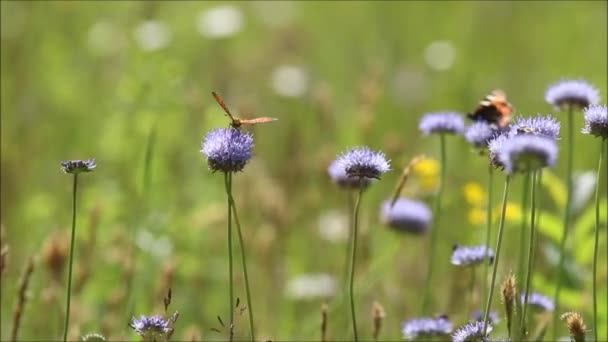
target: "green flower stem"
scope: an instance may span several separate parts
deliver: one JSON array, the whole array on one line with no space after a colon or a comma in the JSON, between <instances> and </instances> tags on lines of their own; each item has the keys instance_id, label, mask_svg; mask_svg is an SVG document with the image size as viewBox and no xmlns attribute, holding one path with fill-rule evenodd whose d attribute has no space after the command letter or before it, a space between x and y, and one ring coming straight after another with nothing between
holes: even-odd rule
<instances>
[{"instance_id":1,"label":"green flower stem","mask_svg":"<svg viewBox=\"0 0 608 342\"><path fill-rule=\"evenodd\" d=\"M526 337L527 329L526 318L528 303L530 288L531 277L533 270L534 249L535 245L534 239L535 233L535 214L537 198L537 178L539 175L540 171L535 171L532 175L532 194L530 216L530 229L529 238L528 261L525 281L524 298L524 302L522 306L520 320L520 340L522 340Z\"/></svg>"},{"instance_id":2,"label":"green flower stem","mask_svg":"<svg viewBox=\"0 0 608 342\"><path fill-rule=\"evenodd\" d=\"M422 315L426 314L431 303L431 296L432 292L431 287L435 262L434 261L435 258L438 233L440 226L441 198L445 184L446 172L446 149L445 134L440 134L440 176L439 187L435 199L433 213L434 226L431 232L431 238L429 254L429 264L425 284L422 309Z\"/></svg>"},{"instance_id":3,"label":"green flower stem","mask_svg":"<svg viewBox=\"0 0 608 342\"><path fill-rule=\"evenodd\" d=\"M501 214L498 232L495 256L493 263L491 282L484 315L484 336L486 335L489 316L496 281L496 277L502 243L503 231L505 221L507 202L507 198L511 177L510 175L507 175L505 181L504 189L503 193Z\"/></svg>"},{"instance_id":4,"label":"green flower stem","mask_svg":"<svg viewBox=\"0 0 608 342\"><path fill-rule=\"evenodd\" d=\"M355 266L356 258L357 242L358 224L358 220L360 204L364 188L360 187L353 213L353 218L352 243L350 264L351 268L350 273L349 292L351 313L352 321L352 325L354 337L354 341L357 342L358 340L355 308L354 293L354 282Z\"/></svg>"},{"instance_id":5,"label":"green flower stem","mask_svg":"<svg viewBox=\"0 0 608 342\"><path fill-rule=\"evenodd\" d=\"M473 312L474 311L476 306L475 303L475 291L476 271L476 267L472 266L470 271L471 275L469 287L469 296L470 294L469 305L470 305L469 312Z\"/></svg>"},{"instance_id":6,"label":"green flower stem","mask_svg":"<svg viewBox=\"0 0 608 342\"><path fill-rule=\"evenodd\" d=\"M485 243L486 249L486 255L485 260L488 260L489 255L489 248L491 237L492 213L493 182L493 174L494 176L493 167L489 164L488 171L488 194L486 212L486 239ZM484 262L483 280L482 285L483 290L483 294L481 298L486 298L488 290L488 286L487 282L489 270L489 262Z\"/></svg>"},{"instance_id":7,"label":"green flower stem","mask_svg":"<svg viewBox=\"0 0 608 342\"><path fill-rule=\"evenodd\" d=\"M522 214L520 233L519 248L520 246L519 255L519 263L517 276L518 282L525 278L526 266L525 261L526 231L528 220L527 221L528 215ZM523 178L522 201L522 213L526 213L528 211L529 201L531 173L526 173Z\"/></svg>"},{"instance_id":8,"label":"green flower stem","mask_svg":"<svg viewBox=\"0 0 608 342\"><path fill-rule=\"evenodd\" d=\"M72 224L71 231L70 254L69 259L68 278L66 296L66 315L65 320L64 327L63 342L67 341L68 330L69 326L70 314L71 292L72 278L74 247L75 238L76 218L77 189L77 185L78 173L73 173L73 182L72 205Z\"/></svg>"},{"instance_id":9,"label":"green flower stem","mask_svg":"<svg viewBox=\"0 0 608 342\"><path fill-rule=\"evenodd\" d=\"M228 238L228 247L229 269L229 303L230 307L229 312L229 320L230 324L228 328L229 330L229 341L233 341L234 321L234 298L233 279L232 236L232 208L231 196L232 180L230 172L225 172L225 186L227 195L228 213Z\"/></svg>"},{"instance_id":10,"label":"green flower stem","mask_svg":"<svg viewBox=\"0 0 608 342\"><path fill-rule=\"evenodd\" d=\"M598 311L597 306L597 269L598 257L599 241L600 219L600 199L599 201L600 191L602 157L605 151L605 147L608 143L608 139L602 139L600 153L596 178L595 204L596 208L595 217L595 235L594 248L593 271L593 282L592 286L593 290L593 325L594 341L598 341L598 322L597 315Z\"/></svg>"},{"instance_id":11,"label":"green flower stem","mask_svg":"<svg viewBox=\"0 0 608 342\"><path fill-rule=\"evenodd\" d=\"M573 105L568 105L568 139L566 144L568 153L567 154L567 173L566 177L567 187L567 195L566 206L564 212L562 236L559 249L559 259L557 271L557 282L554 297L555 308L553 318L553 340L557 340L558 336L558 331L560 311L559 306L560 297L563 280L563 272L565 257L565 253L571 210L571 204L573 180L572 174L573 170L573 148L574 144L573 129Z\"/></svg>"},{"instance_id":12,"label":"green flower stem","mask_svg":"<svg viewBox=\"0 0 608 342\"><path fill-rule=\"evenodd\" d=\"M349 214L354 212L355 200L355 192L348 189L347 194L347 212L349 213L348 218L348 239L346 245L346 252L344 261L343 282L343 294L344 298L348 297L349 290L350 264L350 260L352 252L352 237L353 231L352 227L353 223L353 216ZM346 333L348 330L349 321L347 316L341 315L341 325Z\"/></svg>"},{"instance_id":13,"label":"green flower stem","mask_svg":"<svg viewBox=\"0 0 608 342\"><path fill-rule=\"evenodd\" d=\"M249 281L246 260L246 255L244 241L242 235L241 227L236 208L235 202L233 197L231 193L229 193L229 198L231 203L232 211L237 230L241 252L242 264L245 283L246 291L247 302L247 306L249 317L249 321L251 340L252 342L255 340L254 319ZM232 183L232 175L230 175L230 183Z\"/></svg>"}]
</instances>

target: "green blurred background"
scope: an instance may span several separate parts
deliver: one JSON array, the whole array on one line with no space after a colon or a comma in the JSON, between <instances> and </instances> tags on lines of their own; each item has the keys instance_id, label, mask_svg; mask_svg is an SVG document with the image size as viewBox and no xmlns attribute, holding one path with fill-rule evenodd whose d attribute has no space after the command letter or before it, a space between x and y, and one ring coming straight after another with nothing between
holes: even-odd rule
<instances>
[{"instance_id":1,"label":"green blurred background","mask_svg":"<svg viewBox=\"0 0 608 342\"><path fill-rule=\"evenodd\" d=\"M74 300L70 337L99 331L111 340L136 338L127 325L131 312L129 302L135 302L135 314L163 314L162 299L168 286L174 290L170 310L180 310L175 340L223 339L210 328L220 328L216 315L227 321L226 208L222 175L209 172L199 147L206 131L229 124L209 92L220 92L230 107L242 116L269 115L280 119L275 123L249 128L255 135L255 159L235 178L234 191L244 230L259 340L318 340L321 302L330 304L329 338L346 339L348 311L342 299L347 194L331 185L325 170L334 157L348 146L367 145L386 152L395 169L371 188L363 199L362 250L358 261L357 292L361 336L370 339L372 301L381 302L386 312L382 340L400 340L400 322L418 315L428 257L428 236L404 236L386 229L378 220L379 203L390 195L402 167L414 156L423 152L432 159L416 171L405 193L431 203L436 176L437 139L420 135L416 124L424 112L447 109L466 113L493 88L505 89L518 114L554 113L561 121L566 117L544 102L545 87L565 77L582 78L597 86L603 99L607 94L607 1L508 2L23 2L1 1L1 154L1 221L4 233L2 240L10 249L7 268L2 277L1 339L8 339L20 274L29 256L37 256L20 334L23 340L59 339L64 315L65 262L70 224L71 178L59 170L60 160L97 158L96 172L80 177ZM466 321L470 306L465 295L470 273L448 264L452 244L483 243L484 221L475 219L485 202L487 163L459 137L448 138L448 175L434 289L434 313L447 313L457 326ZM577 310L591 323L591 251L594 222L592 192L580 185L562 311ZM534 289L552 297L564 199L565 156L561 154L556 168L545 177ZM521 180L517 177L510 195L514 210L507 224L505 253L501 259L498 282L509 269L517 269ZM599 140L575 133L575 172L593 171L597 163ZM604 212L600 259L600 321L606 322L606 221ZM237 337L247 338L247 312L237 318ZM244 289L237 254L237 295L244 301ZM497 203L503 179L501 174L494 183ZM492 336L505 336L504 319ZM582 128L582 115L576 114L575 132ZM503 316L498 296L493 306ZM599 336L608 340L605 323ZM129 279L133 279L133 298L129 294ZM578 179L589 184L589 173ZM481 309L479 283L476 304ZM560 336L568 335L560 325Z\"/></svg>"}]
</instances>

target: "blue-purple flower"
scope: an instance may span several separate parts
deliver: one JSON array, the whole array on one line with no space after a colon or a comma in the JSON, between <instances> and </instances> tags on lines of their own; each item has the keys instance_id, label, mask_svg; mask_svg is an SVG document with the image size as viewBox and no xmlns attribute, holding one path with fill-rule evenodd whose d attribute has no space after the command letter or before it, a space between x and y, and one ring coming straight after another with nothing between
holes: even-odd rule
<instances>
[{"instance_id":1,"label":"blue-purple flower","mask_svg":"<svg viewBox=\"0 0 608 342\"><path fill-rule=\"evenodd\" d=\"M435 133L438 134L463 134L465 127L464 121L462 115L451 112L437 112L425 114L419 122L419 129L426 135Z\"/></svg>"},{"instance_id":2,"label":"blue-purple flower","mask_svg":"<svg viewBox=\"0 0 608 342\"><path fill-rule=\"evenodd\" d=\"M432 217L431 211L425 203L420 201L411 200L403 197L399 197L392 206L391 204L391 200L383 201L380 214L382 222L388 226L398 231L416 234L422 234L426 232Z\"/></svg>"},{"instance_id":3,"label":"blue-purple flower","mask_svg":"<svg viewBox=\"0 0 608 342\"><path fill-rule=\"evenodd\" d=\"M452 335L452 342L485 342L488 333L492 331L492 325L488 324L485 335L484 332L484 322L478 321L474 321L476 322L471 322L457 329Z\"/></svg>"},{"instance_id":4,"label":"blue-purple flower","mask_svg":"<svg viewBox=\"0 0 608 342\"><path fill-rule=\"evenodd\" d=\"M480 310L475 310L471 315L471 321L475 322L476 321L483 321L484 319L484 311ZM491 325L495 325L498 321L499 323L499 317L496 311L490 311L488 317L488 323Z\"/></svg>"},{"instance_id":5,"label":"blue-purple flower","mask_svg":"<svg viewBox=\"0 0 608 342\"><path fill-rule=\"evenodd\" d=\"M332 182L342 188L347 189L358 189L362 187L365 188L371 183L372 179L366 178L361 179L358 177L348 177L344 168L338 161L339 160L335 160L328 166L328 173Z\"/></svg>"},{"instance_id":6,"label":"blue-purple flower","mask_svg":"<svg viewBox=\"0 0 608 342\"><path fill-rule=\"evenodd\" d=\"M247 163L252 158L252 151L254 144L252 134L235 128L219 128L208 132L202 144L202 148L200 152L206 155L209 168L211 171L234 172L241 171Z\"/></svg>"},{"instance_id":7,"label":"blue-purple flower","mask_svg":"<svg viewBox=\"0 0 608 342\"><path fill-rule=\"evenodd\" d=\"M535 117L518 117L515 121L512 126L513 133L516 135L528 134L537 135L557 140L560 132L560 123L550 115L542 116L544 115L538 115Z\"/></svg>"},{"instance_id":8,"label":"blue-purple flower","mask_svg":"<svg viewBox=\"0 0 608 342\"><path fill-rule=\"evenodd\" d=\"M93 171L96 167L95 159L91 159L87 160L73 160L62 162L60 164L62 169L65 173L76 174L83 172L89 172Z\"/></svg>"},{"instance_id":9,"label":"blue-purple flower","mask_svg":"<svg viewBox=\"0 0 608 342\"><path fill-rule=\"evenodd\" d=\"M604 105L592 105L584 109L584 113L585 123L582 133L586 134L590 134L604 139L608 139L608 106Z\"/></svg>"},{"instance_id":10,"label":"blue-purple flower","mask_svg":"<svg viewBox=\"0 0 608 342\"><path fill-rule=\"evenodd\" d=\"M447 316L442 315L434 318L428 318L428 317L409 320L404 322L402 325L402 333L404 338L408 340L416 339L420 337L441 336L447 335L452 331L453 327L452 323L448 320Z\"/></svg>"},{"instance_id":11,"label":"blue-purple flower","mask_svg":"<svg viewBox=\"0 0 608 342\"><path fill-rule=\"evenodd\" d=\"M492 125L484 121L476 121L467 127L464 135L466 140L472 145L477 148L483 149L488 147L488 143L497 133L497 129Z\"/></svg>"},{"instance_id":12,"label":"blue-purple flower","mask_svg":"<svg viewBox=\"0 0 608 342\"><path fill-rule=\"evenodd\" d=\"M554 311L555 307L553 300L546 296L535 292L530 292L528 298L528 305L537 309L541 311ZM521 302L523 306L525 296L525 292L520 297Z\"/></svg>"},{"instance_id":13,"label":"blue-purple flower","mask_svg":"<svg viewBox=\"0 0 608 342\"><path fill-rule=\"evenodd\" d=\"M539 169L545 167L551 167L556 163L558 149L555 140L541 136L531 135L517 135L504 141L498 150L497 158L500 164L504 166L505 171L510 174L518 172L527 172Z\"/></svg>"},{"instance_id":14,"label":"blue-purple flower","mask_svg":"<svg viewBox=\"0 0 608 342\"><path fill-rule=\"evenodd\" d=\"M499 153L502 149L502 148L506 141L510 139L513 135L509 132L502 132L491 139L488 143L488 157L490 165L496 168L500 169L504 169L504 165L499 158Z\"/></svg>"},{"instance_id":15,"label":"blue-purple flower","mask_svg":"<svg viewBox=\"0 0 608 342\"><path fill-rule=\"evenodd\" d=\"M598 104L600 100L599 91L597 89L587 82L582 80L563 80L552 85L546 90L545 97L546 102L558 108L565 106L576 106L582 108Z\"/></svg>"},{"instance_id":16,"label":"blue-purple flower","mask_svg":"<svg viewBox=\"0 0 608 342\"><path fill-rule=\"evenodd\" d=\"M164 336L171 331L170 325L170 321L166 320L162 317L157 315L149 317L142 315L139 320L134 317L133 316L129 325L138 335L143 337L147 340L154 340L154 338L160 339Z\"/></svg>"},{"instance_id":17,"label":"blue-purple flower","mask_svg":"<svg viewBox=\"0 0 608 342\"><path fill-rule=\"evenodd\" d=\"M339 156L336 162L344 171L349 178L357 178L362 181L365 179L379 179L382 174L390 170L390 165L383 153L374 151L366 147L355 147Z\"/></svg>"},{"instance_id":18,"label":"blue-purple flower","mask_svg":"<svg viewBox=\"0 0 608 342\"><path fill-rule=\"evenodd\" d=\"M489 263L492 263L494 258L494 253L492 249L488 249L485 245L473 246L463 246L455 245L452 252L451 259L451 264L458 266L472 266L480 264L484 262L484 260L488 260Z\"/></svg>"}]
</instances>

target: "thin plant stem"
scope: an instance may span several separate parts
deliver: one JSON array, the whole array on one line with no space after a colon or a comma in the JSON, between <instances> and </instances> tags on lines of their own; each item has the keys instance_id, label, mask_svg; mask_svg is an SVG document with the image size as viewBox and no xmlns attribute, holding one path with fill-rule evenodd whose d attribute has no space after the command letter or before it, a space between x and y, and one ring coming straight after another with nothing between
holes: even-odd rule
<instances>
[{"instance_id":1,"label":"thin plant stem","mask_svg":"<svg viewBox=\"0 0 608 342\"><path fill-rule=\"evenodd\" d=\"M228 240L228 247L229 269L229 303L230 307L229 312L229 341L233 341L234 321L234 298L233 279L232 236L232 204L230 196L231 196L232 180L230 172L225 172L225 184L227 196L228 214L228 228L227 226L228 234L227 238Z\"/></svg>"},{"instance_id":2,"label":"thin plant stem","mask_svg":"<svg viewBox=\"0 0 608 342\"><path fill-rule=\"evenodd\" d=\"M593 289L593 323L594 341L598 341L598 322L597 315L598 311L597 306L597 269L598 257L599 241L600 219L600 202L599 198L600 194L600 190L602 159L605 149L605 142L608 143L608 139L602 139L596 178L595 201L595 234L594 249L592 289Z\"/></svg>"},{"instance_id":3,"label":"thin plant stem","mask_svg":"<svg viewBox=\"0 0 608 342\"><path fill-rule=\"evenodd\" d=\"M567 187L567 198L564 212L562 236L559 249L559 259L557 271L557 282L554 297L555 308L553 316L553 340L557 340L560 313L559 304L560 297L563 280L563 272L565 257L565 251L571 212L571 204L573 180L572 181L573 163L573 148L574 144L573 125L573 105L568 105L568 140L566 144L568 153L567 154L567 173L566 177Z\"/></svg>"},{"instance_id":4,"label":"thin plant stem","mask_svg":"<svg viewBox=\"0 0 608 342\"><path fill-rule=\"evenodd\" d=\"M469 296L470 294L469 302L470 308L469 312L473 312L474 311L476 306L475 301L475 291L476 271L476 267L472 266L470 271L471 275L469 287Z\"/></svg>"},{"instance_id":5,"label":"thin plant stem","mask_svg":"<svg viewBox=\"0 0 608 342\"><path fill-rule=\"evenodd\" d=\"M489 164L488 171L488 194L486 212L486 239L485 243L486 249L486 255L485 260L489 260L489 248L491 237L492 214L493 180L493 174L494 176L493 167ZM489 262L484 262L483 280L482 285L483 290L483 294L482 298L486 298L488 289L487 278L488 280L489 266Z\"/></svg>"},{"instance_id":6,"label":"thin plant stem","mask_svg":"<svg viewBox=\"0 0 608 342\"><path fill-rule=\"evenodd\" d=\"M68 278L66 296L66 314L64 326L63 341L67 341L68 330L69 326L70 315L71 293L72 278L74 247L75 240L76 218L77 189L78 179L78 173L73 173L73 182L72 205L72 221L71 234L70 251L68 273Z\"/></svg>"},{"instance_id":7,"label":"thin plant stem","mask_svg":"<svg viewBox=\"0 0 608 342\"><path fill-rule=\"evenodd\" d=\"M363 187L360 187L358 195L356 200L354 209L353 214L353 228L352 235L351 262L350 264L351 268L350 273L349 292L351 313L352 321L352 325L354 337L354 341L357 342L358 340L355 308L354 293L354 280L355 268L357 245L358 221L358 216L360 205L361 200L363 192Z\"/></svg>"},{"instance_id":8,"label":"thin plant stem","mask_svg":"<svg viewBox=\"0 0 608 342\"><path fill-rule=\"evenodd\" d=\"M346 250L344 266L343 277L343 283L346 285L349 279L350 267L350 256L352 252L351 249L352 246L350 242L352 239L352 217L353 216L349 215L348 230L348 243L346 243ZM352 213L354 210L354 192L349 190L347 193L347 205L348 213Z\"/></svg>"},{"instance_id":9,"label":"thin plant stem","mask_svg":"<svg viewBox=\"0 0 608 342\"><path fill-rule=\"evenodd\" d=\"M489 289L489 293L484 314L484 332L483 336L485 336L487 332L487 328L490 310L496 281L496 277L499 261L500 254L502 243L503 231L505 219L507 203L507 199L511 176L507 174L505 181L502 202L501 214L498 232L497 233L497 237L496 250L495 257L493 261L493 267L492 271L491 284Z\"/></svg>"},{"instance_id":10,"label":"thin plant stem","mask_svg":"<svg viewBox=\"0 0 608 342\"><path fill-rule=\"evenodd\" d=\"M431 238L429 254L429 264L425 284L422 309L422 315L425 315L431 303L431 295L433 292L431 289L434 267L435 262L434 261L436 252L437 238L439 234L441 205L441 198L445 184L446 170L446 149L445 134L440 134L440 176L439 187L435 198L433 214L434 226L431 232Z\"/></svg>"},{"instance_id":11,"label":"thin plant stem","mask_svg":"<svg viewBox=\"0 0 608 342\"><path fill-rule=\"evenodd\" d=\"M533 272L533 264L535 243L534 239L535 233L535 214L537 198L537 179L539 171L535 171L532 175L532 194L530 216L530 225L528 259L524 292L524 299L521 311L522 313L520 317L520 340L524 340L527 330L526 318L528 303L530 288L531 276Z\"/></svg>"},{"instance_id":12,"label":"thin plant stem","mask_svg":"<svg viewBox=\"0 0 608 342\"><path fill-rule=\"evenodd\" d=\"M526 267L525 262L526 230L528 222L528 216L524 214L521 220L520 235L519 244L520 248L519 253L519 264L517 276L517 279L521 280L524 279ZM523 178L522 201L522 213L526 213L528 210L530 189L531 173L526 173Z\"/></svg>"},{"instance_id":13,"label":"thin plant stem","mask_svg":"<svg viewBox=\"0 0 608 342\"><path fill-rule=\"evenodd\" d=\"M236 208L235 202L233 197L231 193L229 193L230 200L235 223L237 228L238 237L241 250L241 254L243 271L245 283L246 290L247 306L249 317L249 321L251 340L252 342L255 340L254 319L249 281L246 260L246 255L244 241L242 235L241 227ZM230 175L230 183L232 183L232 175Z\"/></svg>"}]
</instances>

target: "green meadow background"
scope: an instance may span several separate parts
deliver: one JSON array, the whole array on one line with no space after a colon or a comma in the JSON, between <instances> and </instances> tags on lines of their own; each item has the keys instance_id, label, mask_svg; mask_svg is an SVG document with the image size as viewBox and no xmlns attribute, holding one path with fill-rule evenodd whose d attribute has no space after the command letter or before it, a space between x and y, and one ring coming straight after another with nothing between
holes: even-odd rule
<instances>
[{"instance_id":1,"label":"green meadow background","mask_svg":"<svg viewBox=\"0 0 608 342\"><path fill-rule=\"evenodd\" d=\"M428 260L429 235L411 237L387 229L378 218L380 202L390 196L403 166L418 153L438 159L438 138L421 136L416 124L423 113L440 110L469 111L493 88L505 90L518 115L554 114L563 124L560 148L575 143L574 172L595 172L600 140L579 134L583 114L575 114L575 142L566 139L566 116L543 101L546 87L563 78L583 78L596 86L607 103L607 5L606 1L476 2L153 2L1 1L1 207L2 243L10 247L7 267L1 278L1 340L9 339L20 274L31 255L36 261L20 331L21 340L56 340L61 338L65 303L66 254L71 220L71 178L58 168L62 160L96 158L97 170L80 177L71 339L90 332L102 333L110 340L138 339L127 325L132 314L163 314L163 297L170 286L174 295L169 311L180 311L174 340L220 340L218 314L228 321L226 226L226 201L222 174L211 174L199 149L206 131L229 124L210 94L214 90L241 116L271 115L279 121L250 128L255 138L255 158L234 180L234 192L245 236L258 340L319 340L321 303L329 304L329 338L341 340L349 338L348 309L342 296L346 241L334 237L348 221L347 194L332 185L325 170L338 153L349 147L363 144L386 152L394 169L367 191L362 202L362 231L356 283L357 307L361 338L372 339L371 303L378 300L386 312L381 340L401 340L401 321L418 316ZM462 137L448 137L447 180L433 289L433 312L448 314L456 326L467 321L471 307L481 308L481 269L473 305L466 294L471 271L450 265L451 245L483 243L485 225L470 218L474 206L462 190L477 186L487 193L487 160L471 150ZM579 310L591 326L591 258L594 222L593 191L580 185L573 221L561 311ZM564 200L565 155L561 153L556 167L546 174L540 197L542 210L533 289L553 297ZM518 265L520 218L515 214L508 221L497 281ZM603 209L600 251L600 339L607 340L606 213ZM432 191L424 191L423 181L437 176L430 166L414 174L405 193L432 204ZM521 201L522 177L516 176L508 198L515 208ZM245 300L239 254L235 255L236 295ZM236 318L236 338L248 338L247 311ZM315 280L294 291L293 281L305 275L324 275L320 284ZM505 178L498 171L494 186L494 203L498 204ZM499 322L492 337L506 337L504 320ZM602 197L606 209L606 174L604 169ZM493 306L504 319L498 295ZM567 336L566 329L560 325L559 336ZM534 315L533 322L541 322L545 317Z\"/></svg>"}]
</instances>

